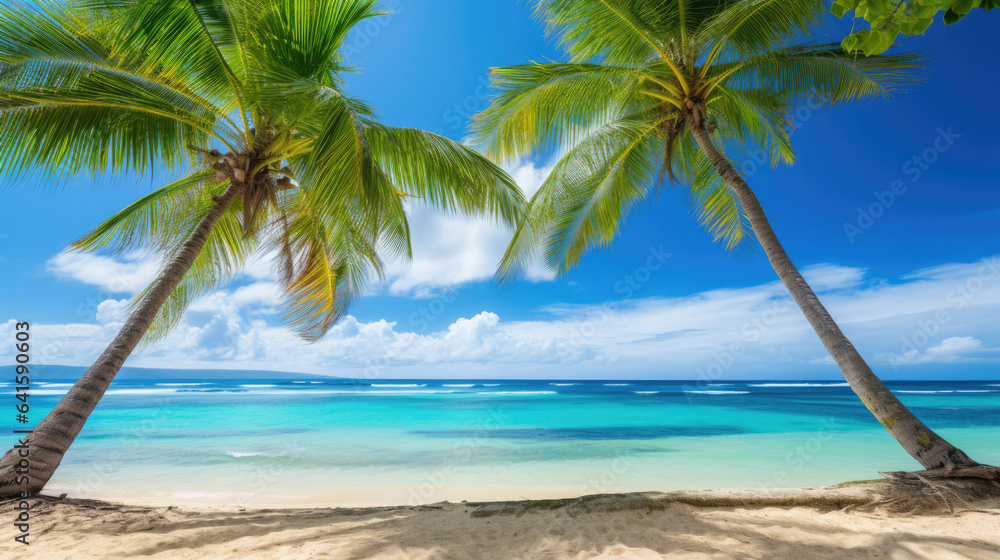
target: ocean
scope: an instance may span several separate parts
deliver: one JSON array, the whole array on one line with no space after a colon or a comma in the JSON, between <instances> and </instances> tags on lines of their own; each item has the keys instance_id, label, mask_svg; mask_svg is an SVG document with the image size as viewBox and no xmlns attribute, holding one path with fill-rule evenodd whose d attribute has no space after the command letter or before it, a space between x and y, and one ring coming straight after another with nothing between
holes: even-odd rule
<instances>
[{"instance_id":1,"label":"ocean","mask_svg":"<svg viewBox=\"0 0 1000 560\"><path fill-rule=\"evenodd\" d=\"M427 504L442 501L557 498L599 493L713 488L814 486L879 477L878 472L920 468L872 417L844 382L749 381L706 383L676 381L322 380L315 379L123 380L113 384L47 487L45 493L153 504L208 504L245 507ZM932 428L981 462L1000 464L1000 381L887 382L903 402ZM67 382L34 383L31 416L34 425L71 386ZM10 447L13 413L0 416L0 443ZM0 392L13 403L13 384L4 383Z\"/></svg>"}]
</instances>

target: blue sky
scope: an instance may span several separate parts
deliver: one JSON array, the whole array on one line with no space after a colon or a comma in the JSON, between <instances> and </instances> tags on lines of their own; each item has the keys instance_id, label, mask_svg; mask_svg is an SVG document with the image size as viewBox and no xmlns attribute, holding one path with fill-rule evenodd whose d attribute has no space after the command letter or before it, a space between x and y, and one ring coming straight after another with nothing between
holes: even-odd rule
<instances>
[{"instance_id":1,"label":"blue sky","mask_svg":"<svg viewBox=\"0 0 1000 560\"><path fill-rule=\"evenodd\" d=\"M615 247L590 254L578 269L555 281L542 273L501 294L488 278L508 235L479 222L414 209L416 256L413 265L393 264L388 281L354 306L352 317L316 346L300 345L277 324L266 266L257 265L225 290L195 305L179 332L159 345L142 350L130 361L132 365L271 369L392 377L501 377L696 378L723 361L736 344L743 349L718 376L750 378L834 378L839 375L795 309L787 310L775 277L762 254L731 257L697 227L679 189L667 188L631 215ZM904 49L926 49L932 56L923 83L892 98L800 113L793 140L799 158L795 166L756 169L749 178L787 250L800 267L810 270L832 312L880 374L888 378L999 377L1000 333L993 319L1000 310L1000 272L993 272L1000 249L1000 191L996 174L1000 60L995 56L1000 12L976 12L956 26L933 25L926 36L904 39ZM0 260L5 317L36 322L50 349L43 358L51 363L87 365L113 335L125 302L156 272L156 263L146 258L118 259L60 254L67 242L162 182L162 177L107 179L72 178L56 188L28 176L0 192ZM347 77L348 91L376 106L387 124L420 127L462 140L468 118L488 104L487 67L565 57L536 21L527 2L388 1L395 13L369 21L351 37L345 54L360 72ZM510 169L527 190L537 187L551 162L542 156ZM820 42L840 41L853 22L832 20L815 38ZM858 213L873 206L878 216L869 221ZM906 189L886 198L895 180ZM648 280L629 289L629 276L644 278ZM642 271L652 256L657 269Z\"/></svg>"}]
</instances>

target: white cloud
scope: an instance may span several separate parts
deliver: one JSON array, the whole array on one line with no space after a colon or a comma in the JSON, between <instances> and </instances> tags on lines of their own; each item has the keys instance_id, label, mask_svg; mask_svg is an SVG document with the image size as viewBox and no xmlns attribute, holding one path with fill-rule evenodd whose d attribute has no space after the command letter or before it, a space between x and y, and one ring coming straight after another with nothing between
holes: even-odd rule
<instances>
[{"instance_id":1,"label":"white cloud","mask_svg":"<svg viewBox=\"0 0 1000 560\"><path fill-rule=\"evenodd\" d=\"M196 300L178 328L166 340L136 353L130 365L154 367L211 367L300 371L350 377L498 377L695 378L699 376L739 378L794 378L838 374L821 344L778 281L756 286L706 291L683 297L654 297L586 305L553 304L540 310L540 319L512 322L488 310L458 320L436 332L417 331L385 320L364 323L349 315L318 343L307 345L275 321L275 284L259 281L233 290L220 291ZM906 367L927 363L984 364L1000 362L1000 334L994 326L1000 309L1000 259L995 256L977 263L948 264L905 277L900 283L866 281L862 269L824 265L807 269L828 309L880 374L906 376ZM88 365L113 337L121 323L114 322L127 302L111 299L96 307L98 324L35 325L41 363ZM0 324L0 337L11 327Z\"/></svg>"},{"instance_id":2,"label":"white cloud","mask_svg":"<svg viewBox=\"0 0 1000 560\"><path fill-rule=\"evenodd\" d=\"M898 365L906 365L936 363L977 363L999 361L994 357L994 353L1000 352L1000 348L988 348L984 346L983 341L971 336L946 338L936 345L930 347L923 351L912 346L901 354L893 356L890 361Z\"/></svg>"},{"instance_id":3,"label":"white cloud","mask_svg":"<svg viewBox=\"0 0 1000 560\"><path fill-rule=\"evenodd\" d=\"M829 291L856 287L861 284L866 270L862 268L841 266L829 264L823 264L804 268L802 273L806 280L815 291Z\"/></svg>"},{"instance_id":4,"label":"white cloud","mask_svg":"<svg viewBox=\"0 0 1000 560\"><path fill-rule=\"evenodd\" d=\"M387 262L387 276L388 292L394 295L428 296L439 288L488 279L492 277L512 235L510 231L485 219L449 214L416 202L411 208L410 218L413 253L412 262ZM551 170L551 166L538 166L528 161L508 170L528 198L536 192ZM537 263L526 272L528 280L549 280L553 275Z\"/></svg>"},{"instance_id":5,"label":"white cloud","mask_svg":"<svg viewBox=\"0 0 1000 560\"><path fill-rule=\"evenodd\" d=\"M126 255L120 259L86 253L80 253L64 251L46 262L48 270L60 278L72 280L95 286L112 293L136 294L146 288L156 276L161 266L157 259L135 253Z\"/></svg>"},{"instance_id":6,"label":"white cloud","mask_svg":"<svg viewBox=\"0 0 1000 560\"><path fill-rule=\"evenodd\" d=\"M926 353L941 356L954 356L967 353L982 347L982 341L970 336L964 337L952 337L944 339L940 344L928 349Z\"/></svg>"},{"instance_id":7,"label":"white cloud","mask_svg":"<svg viewBox=\"0 0 1000 560\"><path fill-rule=\"evenodd\" d=\"M492 277L512 235L508 229L487 219L450 214L417 202L411 205L409 214L413 249L413 261L390 261L386 263L386 291L394 296L428 297L445 287L486 280ZM63 252L48 261L48 270L60 278L75 280L114 293L136 294L152 282L161 267L160 260L149 255L131 254L118 258L85 253ZM269 299L276 305L281 300L262 291L278 289L270 285L276 278L273 269L274 252L259 254L250 259L238 276L260 284L254 286L255 296ZM529 198L542 184L553 167L524 162L507 170ZM525 271L528 281L552 280L553 275L538 262ZM248 296L242 288L233 296Z\"/></svg>"},{"instance_id":8,"label":"white cloud","mask_svg":"<svg viewBox=\"0 0 1000 560\"><path fill-rule=\"evenodd\" d=\"M116 323L124 320L130 306L131 300L127 299L116 300L112 299L108 299L98 304L96 312L96 320L102 324Z\"/></svg>"}]
</instances>

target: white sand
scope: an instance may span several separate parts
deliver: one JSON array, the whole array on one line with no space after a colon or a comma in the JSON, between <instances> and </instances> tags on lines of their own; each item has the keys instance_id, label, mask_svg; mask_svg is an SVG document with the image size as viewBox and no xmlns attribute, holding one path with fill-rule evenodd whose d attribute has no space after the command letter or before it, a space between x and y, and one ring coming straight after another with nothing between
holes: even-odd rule
<instances>
[{"instance_id":1,"label":"white sand","mask_svg":"<svg viewBox=\"0 0 1000 560\"><path fill-rule=\"evenodd\" d=\"M601 558L634 559L878 559L901 560L1000 559L1000 510L969 511L941 516L899 516L838 509L843 503L814 507L703 507L659 499L656 506L608 496L597 501L578 500L570 508L556 504L445 504L420 508L238 510L217 508L187 509L130 506L84 501L43 501L34 507L30 547L15 546L8 537L0 548L1 558L77 560L131 558L178 559L370 559L578 559ZM729 491L687 493L706 504L721 497L731 503L768 504L792 495L806 501L820 495L849 500L869 490L829 488L795 492Z\"/></svg>"}]
</instances>

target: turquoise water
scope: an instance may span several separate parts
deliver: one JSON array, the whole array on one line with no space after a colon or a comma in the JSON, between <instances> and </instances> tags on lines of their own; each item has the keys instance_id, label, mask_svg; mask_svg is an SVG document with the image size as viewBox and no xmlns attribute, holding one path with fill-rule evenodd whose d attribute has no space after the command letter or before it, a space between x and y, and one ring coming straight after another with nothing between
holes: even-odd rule
<instances>
[{"instance_id":1,"label":"turquoise water","mask_svg":"<svg viewBox=\"0 0 1000 560\"><path fill-rule=\"evenodd\" d=\"M845 384L833 382L732 382L707 385L691 382L422 380L358 382L338 379L325 381L256 380L119 381L108 392L47 488L48 493L152 503L202 503L249 506L292 505L376 505L471 500L566 497L590 493L718 487L785 487L817 485L878 477L878 471L920 468L873 419ZM981 462L1000 463L1000 382L896 382L887 384L929 425ZM40 419L68 389L69 383L38 384L33 394L32 420ZM0 426L9 442L11 426Z\"/></svg>"}]
</instances>

